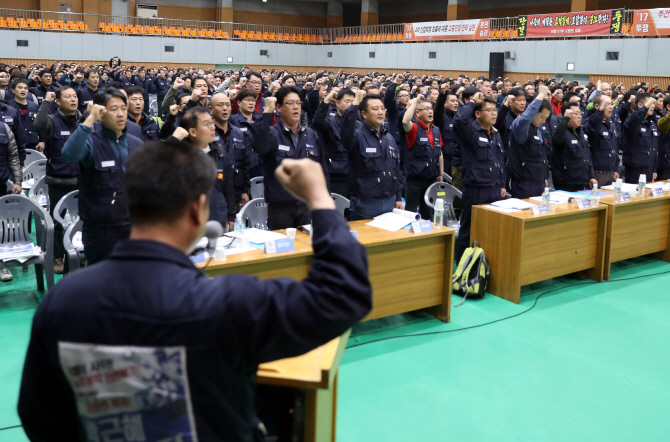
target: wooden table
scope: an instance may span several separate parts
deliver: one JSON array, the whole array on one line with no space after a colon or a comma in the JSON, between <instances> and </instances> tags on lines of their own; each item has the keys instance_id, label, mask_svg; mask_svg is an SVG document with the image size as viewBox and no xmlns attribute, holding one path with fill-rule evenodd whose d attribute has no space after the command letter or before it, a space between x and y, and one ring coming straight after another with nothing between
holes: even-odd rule
<instances>
[{"instance_id":1,"label":"wooden table","mask_svg":"<svg viewBox=\"0 0 670 442\"><path fill-rule=\"evenodd\" d=\"M610 279L610 268L612 263L635 257L651 254L657 259L670 261L670 193L665 192L664 196L639 198L637 193L631 193L631 200L615 204L612 196L602 197L600 202L608 207L607 240L604 267L604 279Z\"/></svg>"},{"instance_id":2,"label":"wooden table","mask_svg":"<svg viewBox=\"0 0 670 442\"><path fill-rule=\"evenodd\" d=\"M395 232L391 232L365 225L368 221L349 222L351 230L357 231L358 239L366 248L368 253L370 279L373 287L373 309L363 320L369 320L426 308L428 313L445 322L449 322L450 316L454 245L454 230L445 227L428 232L415 234L405 229ZM236 273L252 274L260 278L290 277L299 280L306 278L311 265L313 251L307 234L300 231L296 234L295 251L268 255L259 250L229 256L225 262L212 261L205 271L208 276Z\"/></svg>"},{"instance_id":3,"label":"wooden table","mask_svg":"<svg viewBox=\"0 0 670 442\"><path fill-rule=\"evenodd\" d=\"M473 206L471 239L477 241L485 251L491 274L486 292L519 304L521 286L585 270L589 278L599 282L603 280L607 217L607 205L601 204L595 208L578 209L567 203L557 205L556 210L547 214L535 215L529 210L511 213L505 213L481 206Z\"/></svg>"},{"instance_id":4,"label":"wooden table","mask_svg":"<svg viewBox=\"0 0 670 442\"><path fill-rule=\"evenodd\" d=\"M347 331L344 335L312 351L300 356L276 361L260 365L257 374L257 383L261 384L305 389L305 421L304 438L305 442L336 442L336 425L338 370L340 361L351 331Z\"/></svg>"}]
</instances>

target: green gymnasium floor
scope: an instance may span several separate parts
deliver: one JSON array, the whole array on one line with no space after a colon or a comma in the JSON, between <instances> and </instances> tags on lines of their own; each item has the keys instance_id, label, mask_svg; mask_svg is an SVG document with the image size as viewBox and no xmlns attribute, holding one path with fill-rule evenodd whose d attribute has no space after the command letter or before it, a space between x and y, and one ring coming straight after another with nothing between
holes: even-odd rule
<instances>
[{"instance_id":1,"label":"green gymnasium floor","mask_svg":"<svg viewBox=\"0 0 670 442\"><path fill-rule=\"evenodd\" d=\"M670 263L640 258L616 264L611 279L633 278L663 272L669 273L603 284L561 278L525 287L518 306L490 295L479 301L467 301L463 306L452 309L452 322L446 325L423 313L400 315L357 325L348 346L394 336L455 330L509 317L531 308L539 294L558 289L542 296L533 310L511 319L467 330L379 341L347 349L341 364L338 416L338 442L508 441L665 441L670 437ZM35 305L33 271L23 274L14 269L15 281L0 286L0 429L20 424L15 410L22 365ZM22 442L27 440L20 428L0 430L0 442Z\"/></svg>"}]
</instances>

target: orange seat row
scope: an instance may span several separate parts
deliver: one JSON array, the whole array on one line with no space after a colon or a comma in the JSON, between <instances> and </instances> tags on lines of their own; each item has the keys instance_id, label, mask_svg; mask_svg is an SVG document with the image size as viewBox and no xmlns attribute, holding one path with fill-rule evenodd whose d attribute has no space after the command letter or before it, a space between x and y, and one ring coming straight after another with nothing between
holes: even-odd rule
<instances>
[{"instance_id":1,"label":"orange seat row","mask_svg":"<svg viewBox=\"0 0 670 442\"><path fill-rule=\"evenodd\" d=\"M230 38L229 34L225 31L219 30L200 28L193 28L140 25L104 23L99 23L99 27L100 32L109 33L138 34L136 35L157 35L194 37L217 38Z\"/></svg>"},{"instance_id":2,"label":"orange seat row","mask_svg":"<svg viewBox=\"0 0 670 442\"><path fill-rule=\"evenodd\" d=\"M88 31L89 29L85 23L81 21L73 22L74 21L31 19L27 19L22 18L16 19L12 17L0 17L0 27L31 29L54 29L78 31Z\"/></svg>"},{"instance_id":3,"label":"orange seat row","mask_svg":"<svg viewBox=\"0 0 670 442\"><path fill-rule=\"evenodd\" d=\"M490 38L514 38L518 36L518 29L512 28L508 29L491 29L490 36Z\"/></svg>"},{"instance_id":4,"label":"orange seat row","mask_svg":"<svg viewBox=\"0 0 670 442\"><path fill-rule=\"evenodd\" d=\"M288 41L297 42L318 43L322 43L328 40L328 38L321 35L311 34L295 34L254 31L238 30L233 31L234 38L239 39L257 40L276 41Z\"/></svg>"},{"instance_id":5,"label":"orange seat row","mask_svg":"<svg viewBox=\"0 0 670 442\"><path fill-rule=\"evenodd\" d=\"M366 42L389 41L399 41L403 40L403 35L400 33L387 34L381 33L383 34L355 34L349 35L342 37L337 37L335 40L336 43L345 43Z\"/></svg>"}]
</instances>

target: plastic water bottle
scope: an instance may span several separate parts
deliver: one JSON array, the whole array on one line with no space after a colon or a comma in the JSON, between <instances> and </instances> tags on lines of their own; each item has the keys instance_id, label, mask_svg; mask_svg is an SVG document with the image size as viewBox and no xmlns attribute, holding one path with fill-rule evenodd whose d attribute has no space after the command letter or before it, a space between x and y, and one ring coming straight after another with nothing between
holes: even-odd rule
<instances>
[{"instance_id":1,"label":"plastic water bottle","mask_svg":"<svg viewBox=\"0 0 670 442\"><path fill-rule=\"evenodd\" d=\"M234 233L235 237L241 237L243 236L244 224L240 213L238 213L235 220L234 225Z\"/></svg>"},{"instance_id":2,"label":"plastic water bottle","mask_svg":"<svg viewBox=\"0 0 670 442\"><path fill-rule=\"evenodd\" d=\"M646 187L646 174L640 174L638 188L638 196L639 198L643 198L645 197Z\"/></svg>"},{"instance_id":3,"label":"plastic water bottle","mask_svg":"<svg viewBox=\"0 0 670 442\"><path fill-rule=\"evenodd\" d=\"M434 219L433 223L435 228L442 228L444 220L444 200L440 198L436 200L434 210Z\"/></svg>"},{"instance_id":4,"label":"plastic water bottle","mask_svg":"<svg viewBox=\"0 0 670 442\"><path fill-rule=\"evenodd\" d=\"M592 189L591 192L591 197L593 198L597 198L599 197L598 188L598 184L594 184Z\"/></svg>"},{"instance_id":5,"label":"plastic water bottle","mask_svg":"<svg viewBox=\"0 0 670 442\"><path fill-rule=\"evenodd\" d=\"M614 185L614 201L615 203L619 203L621 202L622 194L622 179L617 179Z\"/></svg>"},{"instance_id":6,"label":"plastic water bottle","mask_svg":"<svg viewBox=\"0 0 670 442\"><path fill-rule=\"evenodd\" d=\"M542 203L547 205L548 207L550 200L550 192L549 187L545 187L542 196Z\"/></svg>"}]
</instances>

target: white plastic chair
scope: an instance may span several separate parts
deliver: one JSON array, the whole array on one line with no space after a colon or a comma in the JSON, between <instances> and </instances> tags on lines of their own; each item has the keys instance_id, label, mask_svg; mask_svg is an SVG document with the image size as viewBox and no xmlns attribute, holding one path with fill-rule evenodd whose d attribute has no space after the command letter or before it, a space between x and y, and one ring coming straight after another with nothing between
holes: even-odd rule
<instances>
[{"instance_id":1,"label":"white plastic chair","mask_svg":"<svg viewBox=\"0 0 670 442\"><path fill-rule=\"evenodd\" d=\"M346 213L350 208L350 200L339 194L335 193L330 193L335 203L336 209L339 212L348 220L348 213Z\"/></svg>"},{"instance_id":2,"label":"white plastic chair","mask_svg":"<svg viewBox=\"0 0 670 442\"><path fill-rule=\"evenodd\" d=\"M26 167L36 161L41 160L45 160L47 159L44 154L33 149L26 149L26 158L24 163L24 167Z\"/></svg>"},{"instance_id":3,"label":"white plastic chair","mask_svg":"<svg viewBox=\"0 0 670 442\"><path fill-rule=\"evenodd\" d=\"M264 198L264 177L255 177L250 180L250 188L251 198L254 199L260 198Z\"/></svg>"},{"instance_id":4,"label":"white plastic chair","mask_svg":"<svg viewBox=\"0 0 670 442\"><path fill-rule=\"evenodd\" d=\"M268 215L267 204L263 198L255 198L245 204L239 212L246 227L250 228L262 226L267 224Z\"/></svg>"}]
</instances>

